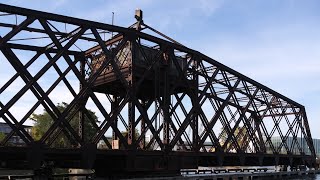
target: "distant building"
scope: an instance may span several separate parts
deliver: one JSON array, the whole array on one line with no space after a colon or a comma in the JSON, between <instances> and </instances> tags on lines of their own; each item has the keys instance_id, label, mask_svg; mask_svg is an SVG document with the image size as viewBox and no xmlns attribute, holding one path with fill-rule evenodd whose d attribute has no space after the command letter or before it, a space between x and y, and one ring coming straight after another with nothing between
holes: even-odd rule
<instances>
[{"instance_id":1,"label":"distant building","mask_svg":"<svg viewBox=\"0 0 320 180\"><path fill-rule=\"evenodd\" d=\"M21 137L15 134L10 138L11 139L7 142L12 145L16 145L20 146L25 144L23 140L22 141ZM4 122L0 122L0 133L2 133L6 135L8 135L12 130L12 129L8 124ZM30 134L31 134L31 130L32 126L29 126L23 125L24 129Z\"/></svg>"},{"instance_id":2,"label":"distant building","mask_svg":"<svg viewBox=\"0 0 320 180\"><path fill-rule=\"evenodd\" d=\"M289 145L288 146L288 148L292 148L293 155L294 154L300 154L300 152L298 146L300 146L303 150L305 154L309 154L310 156L311 152L310 149L308 147L306 140L303 138L297 138L297 142L295 142L293 141L293 137L289 136L286 140L285 144ZM278 135L277 137L273 137L272 136L271 141L275 149L281 154L286 154L287 152L285 147L283 146L281 138ZM313 143L315 150L316 155L319 157L320 157L320 139L313 139ZM267 153L272 153L272 149L269 143L266 142Z\"/></svg>"},{"instance_id":3,"label":"distant building","mask_svg":"<svg viewBox=\"0 0 320 180\"><path fill-rule=\"evenodd\" d=\"M278 136L274 136L276 137L271 137L270 142L271 140L271 145L270 143L266 141L266 137L264 137L264 142L266 149L266 153L270 154L274 154L273 153L272 145L276 152L280 154L287 154L287 150L284 144L286 144L289 150L294 154L298 155L301 153L300 150L301 148L305 154L310 155L311 153L310 149L308 147L306 140L303 138L297 138L297 142L292 139L294 138L290 136L287 138L285 143L282 143L282 139ZM313 139L313 143L315 150L316 155L319 159L320 157L320 139ZM207 152L215 152L215 148L213 146L212 142L204 142L204 146ZM187 149L191 149L185 141L184 144L179 144L174 147L174 150ZM252 142L250 142L249 145L253 150L254 148ZM230 152L235 152L235 150L230 150ZM251 151L246 152L250 154Z\"/></svg>"},{"instance_id":4,"label":"distant building","mask_svg":"<svg viewBox=\"0 0 320 180\"><path fill-rule=\"evenodd\" d=\"M315 154L316 152L317 157L320 157L320 139L313 139L314 149L315 147Z\"/></svg>"}]
</instances>

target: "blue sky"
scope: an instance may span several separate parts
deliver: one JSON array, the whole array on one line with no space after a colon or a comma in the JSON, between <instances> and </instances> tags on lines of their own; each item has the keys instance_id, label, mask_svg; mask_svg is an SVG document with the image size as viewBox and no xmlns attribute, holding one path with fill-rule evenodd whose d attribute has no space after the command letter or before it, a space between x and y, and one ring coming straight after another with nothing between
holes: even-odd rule
<instances>
[{"instance_id":1,"label":"blue sky","mask_svg":"<svg viewBox=\"0 0 320 180\"><path fill-rule=\"evenodd\" d=\"M292 99L304 105L306 108L313 137L320 138L319 124L320 108L320 25L320 1L309 1L279 0L259 1L254 0L240 1L208 0L190 1L186 0L168 1L157 1L149 0L135 1L131 0L113 1L100 0L90 1L62 0L49 1L37 0L28 1L14 0L3 0L2 3L88 19L107 23L111 23L111 14L115 12L115 24L121 26L128 26L135 22L133 16L135 8L141 8L144 12L144 19L145 23L166 34L185 45L201 52L238 71Z\"/></svg>"}]
</instances>

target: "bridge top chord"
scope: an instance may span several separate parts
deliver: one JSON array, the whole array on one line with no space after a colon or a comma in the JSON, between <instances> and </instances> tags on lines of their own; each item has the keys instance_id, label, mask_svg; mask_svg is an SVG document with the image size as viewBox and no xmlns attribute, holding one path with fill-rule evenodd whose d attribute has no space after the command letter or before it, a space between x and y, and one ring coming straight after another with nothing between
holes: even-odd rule
<instances>
[{"instance_id":1,"label":"bridge top chord","mask_svg":"<svg viewBox=\"0 0 320 180\"><path fill-rule=\"evenodd\" d=\"M177 172L181 169L194 168L199 166L244 165L307 165L315 168L315 152L304 106L201 53L183 45L146 24L142 18L142 11L136 11L137 22L127 28L60 15L0 4L0 37L1 65L8 67L8 72L1 72L0 97L0 122L4 122L9 128L0 144L0 153L7 156L0 156L3 167L20 168L18 162L31 168L38 168L49 162L55 167L94 168L101 173L115 172L120 174L124 171L128 173L160 171L167 173ZM39 114L46 117L47 126L37 129ZM34 127L27 128L31 118L35 121ZM106 161L115 163L106 165Z\"/></svg>"}]
</instances>

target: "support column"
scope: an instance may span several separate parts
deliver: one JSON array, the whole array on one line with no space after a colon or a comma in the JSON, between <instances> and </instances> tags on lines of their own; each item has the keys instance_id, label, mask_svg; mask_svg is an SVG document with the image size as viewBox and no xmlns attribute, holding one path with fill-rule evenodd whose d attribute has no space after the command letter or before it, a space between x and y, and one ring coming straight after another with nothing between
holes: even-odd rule
<instances>
[{"instance_id":1,"label":"support column","mask_svg":"<svg viewBox=\"0 0 320 180\"><path fill-rule=\"evenodd\" d=\"M199 80L198 75L196 72L198 68L198 62L199 58L195 57L194 58L192 67L193 73L193 86L196 88L192 89L193 94L190 96L192 103L193 107L195 107L199 106L200 102L199 101L198 90ZM196 151L198 150L199 139L198 138L198 128L199 130L198 123L198 110L194 113L194 117L192 119L192 129L193 133L192 134L193 150Z\"/></svg>"},{"instance_id":2,"label":"support column","mask_svg":"<svg viewBox=\"0 0 320 180\"><path fill-rule=\"evenodd\" d=\"M128 105L128 122L129 120L128 125L128 145L131 146L134 144L135 138L135 126L134 128L135 120L135 106L133 102L129 102Z\"/></svg>"},{"instance_id":3,"label":"support column","mask_svg":"<svg viewBox=\"0 0 320 180\"><path fill-rule=\"evenodd\" d=\"M136 48L134 46L135 43L133 43L134 39L130 42L131 44L132 60L129 66L129 72L127 80L128 82L129 87L128 91L130 98L129 102L128 103L128 137L127 141L130 149L135 147L135 140L136 139L135 134L135 102L134 104L135 99L137 99L135 91L136 91L135 78L134 74L135 66L135 50Z\"/></svg>"},{"instance_id":4,"label":"support column","mask_svg":"<svg viewBox=\"0 0 320 180\"><path fill-rule=\"evenodd\" d=\"M84 112L85 104L82 100L80 103L80 105L81 107L79 111L79 119L78 130L78 134L82 142L85 142L85 132L84 121L85 117ZM85 59L84 55L80 55L75 57L75 58L79 58L80 66L80 73L82 78L85 79ZM80 93L81 89L82 91L83 85L80 80L79 91Z\"/></svg>"},{"instance_id":5,"label":"support column","mask_svg":"<svg viewBox=\"0 0 320 180\"><path fill-rule=\"evenodd\" d=\"M164 50L162 62L162 69L161 73L163 78L159 80L162 80L162 83L160 83L162 86L162 102L163 122L163 142L165 149L166 150L170 148L171 147L168 147L170 143L170 121L171 121L169 113L170 99L171 101L170 94L170 80L169 76L170 60L168 52Z\"/></svg>"},{"instance_id":6,"label":"support column","mask_svg":"<svg viewBox=\"0 0 320 180\"><path fill-rule=\"evenodd\" d=\"M260 126L262 120L261 117L259 117L256 113L252 114L252 118L254 118L254 122L253 120L254 126L251 127L255 127L256 131L258 132L259 140L259 152L264 153L268 152L267 151L264 141L263 136L261 131Z\"/></svg>"},{"instance_id":7,"label":"support column","mask_svg":"<svg viewBox=\"0 0 320 180\"><path fill-rule=\"evenodd\" d=\"M145 149L146 140L145 137L145 132L146 134L145 130L146 132L145 120L143 117L141 120L141 133L142 139L140 144L140 148L143 149ZM142 105L145 110L146 103L145 100Z\"/></svg>"},{"instance_id":8,"label":"support column","mask_svg":"<svg viewBox=\"0 0 320 180\"><path fill-rule=\"evenodd\" d=\"M118 108L119 102L119 97L115 95L113 95L111 105L111 112L113 112ZM112 133L112 139L113 141L118 140L118 136L117 138L116 134L114 130ZM114 125L116 129L117 127L118 121L118 117L115 117L114 121Z\"/></svg>"}]
</instances>

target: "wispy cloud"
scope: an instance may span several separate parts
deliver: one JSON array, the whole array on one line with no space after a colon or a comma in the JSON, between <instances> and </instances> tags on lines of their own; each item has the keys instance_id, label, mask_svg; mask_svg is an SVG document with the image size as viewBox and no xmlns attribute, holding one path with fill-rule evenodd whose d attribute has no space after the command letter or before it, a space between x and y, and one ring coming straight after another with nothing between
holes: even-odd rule
<instances>
[{"instance_id":1,"label":"wispy cloud","mask_svg":"<svg viewBox=\"0 0 320 180\"><path fill-rule=\"evenodd\" d=\"M295 27L294 31L292 27L270 29L266 32L265 27L257 28L254 30L260 33L253 32L252 34L238 37L225 35L220 38L212 38L202 39L201 43L194 45L196 49L197 49L240 72L261 82L268 82L272 87L277 82L281 82L295 81L298 79L306 81L319 77L320 69L320 60L319 44L320 36L316 34L310 34L309 29L302 26L300 27ZM315 87L309 87L312 89Z\"/></svg>"},{"instance_id":2,"label":"wispy cloud","mask_svg":"<svg viewBox=\"0 0 320 180\"><path fill-rule=\"evenodd\" d=\"M317 121L320 110L320 100L318 96L320 92L320 84L318 83L320 78L320 54L319 50L320 46L320 35L317 33L320 28L320 24L315 24L311 22L295 22L294 24L290 23L282 25L274 24L268 24L264 26L256 27L248 32L240 35L233 32L219 32L218 37L214 35L203 37L199 36L200 40L193 44L191 43L194 48L214 58L220 62L265 85L306 106L307 112L309 116L309 123L316 125L311 127L314 137L320 137L320 133L316 128L319 123Z\"/></svg>"}]
</instances>

